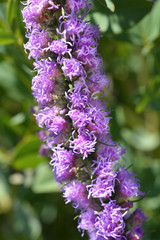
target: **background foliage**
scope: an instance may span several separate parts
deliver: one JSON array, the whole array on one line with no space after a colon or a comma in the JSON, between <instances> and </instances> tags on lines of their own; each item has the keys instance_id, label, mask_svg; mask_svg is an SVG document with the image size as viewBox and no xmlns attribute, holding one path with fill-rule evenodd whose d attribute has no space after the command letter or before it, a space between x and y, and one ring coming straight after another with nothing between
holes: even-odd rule
<instances>
[{"instance_id":1,"label":"background foliage","mask_svg":"<svg viewBox=\"0 0 160 240\"><path fill-rule=\"evenodd\" d=\"M22 7L19 0L0 0L0 127L0 240L65 240L69 239L80 240L81 238L76 228L77 223L73 219L75 215L74 211L70 205L65 205L58 186L53 179L52 169L48 165L48 159L38 154L40 143L36 134L38 130L31 112L35 103L31 93L31 80L34 75L32 61L28 60L23 48L25 30L21 14ZM106 72L111 80L110 90L106 89L106 100L112 108L112 117L111 128L113 135L113 139L122 144L127 150L125 157L127 167L131 164L141 182L142 190L146 192L146 198L134 204L140 206L149 218L146 222L144 239L159 240L160 206L160 119L160 22L160 0L152 2L145 0L95 0L93 10L88 17L90 21L99 25L103 36L100 41L99 50L103 57Z\"/></svg>"}]
</instances>

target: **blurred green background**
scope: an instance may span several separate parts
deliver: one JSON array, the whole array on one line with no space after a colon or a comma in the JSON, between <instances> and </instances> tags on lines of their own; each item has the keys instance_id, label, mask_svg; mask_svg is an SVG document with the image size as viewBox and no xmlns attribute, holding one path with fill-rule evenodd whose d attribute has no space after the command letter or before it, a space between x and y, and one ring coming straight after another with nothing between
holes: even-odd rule
<instances>
[{"instance_id":1,"label":"blurred green background","mask_svg":"<svg viewBox=\"0 0 160 240\"><path fill-rule=\"evenodd\" d=\"M160 0L155 1L139 0L95 0L92 12L86 17L92 22L99 25L103 36L99 42L99 52L103 55L105 70L110 81L110 89L103 89L107 92L105 99L112 108L111 130L113 134L113 139L127 149L125 156L127 166L131 165L141 182L142 191L146 192L146 198L135 203L135 207L140 206L149 218L144 225L145 233L143 240L159 240L160 214L160 115L160 8ZM0 240L80 240L81 236L77 229L77 220L73 220L76 214L70 205L65 205L59 190L59 186L54 182L52 170L48 165L49 159L39 155L40 142L37 136L38 129L31 113L35 103L30 91L32 78L35 74L33 70L32 61L28 60L23 48L25 30L21 14L22 7L19 0L0 0L0 117ZM89 238L85 235L84 240Z\"/></svg>"}]
</instances>

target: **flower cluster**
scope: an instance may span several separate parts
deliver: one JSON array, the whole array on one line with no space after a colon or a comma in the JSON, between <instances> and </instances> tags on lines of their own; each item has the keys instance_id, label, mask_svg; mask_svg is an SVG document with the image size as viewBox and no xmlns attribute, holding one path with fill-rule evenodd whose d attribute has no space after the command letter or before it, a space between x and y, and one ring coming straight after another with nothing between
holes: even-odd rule
<instances>
[{"instance_id":1,"label":"flower cluster","mask_svg":"<svg viewBox=\"0 0 160 240\"><path fill-rule=\"evenodd\" d=\"M132 171L128 171L124 166L121 166L119 161L125 151L120 145L116 145L112 140L109 126L110 116L110 111L105 102L97 97L97 93L103 92L102 87L109 86L109 82L104 72L102 59L97 52L97 47L100 34L98 26L92 25L85 20L85 16L89 11L92 5L91 0L28 0L22 12L27 31L26 37L30 40L25 44L25 50L29 52L29 57L35 59L34 66L38 74L33 78L32 85L33 94L38 104L38 109L35 113L37 123L42 130L39 133L40 139L44 141L40 151L44 154L48 153L51 158L50 164L53 168L55 179L64 185L62 189L63 195L66 203L72 202L74 208L80 211L78 219L78 229L82 231L82 236L86 230L91 240L106 240L116 239L120 240L124 239L137 240L143 237L142 223L146 218L139 208L132 213L129 212L133 205L132 198L145 195L140 190L140 186Z\"/></svg>"}]
</instances>

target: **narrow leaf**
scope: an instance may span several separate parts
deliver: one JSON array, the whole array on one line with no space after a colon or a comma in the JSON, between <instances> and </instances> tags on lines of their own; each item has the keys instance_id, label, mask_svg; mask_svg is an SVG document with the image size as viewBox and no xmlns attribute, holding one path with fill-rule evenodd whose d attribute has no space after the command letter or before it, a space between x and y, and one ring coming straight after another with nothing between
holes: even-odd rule
<instances>
[{"instance_id":1,"label":"narrow leaf","mask_svg":"<svg viewBox=\"0 0 160 240\"><path fill-rule=\"evenodd\" d=\"M39 164L40 163L45 161L47 159L44 157L40 156L40 154L38 153L40 146L40 142L37 136L30 136L26 137L19 143L15 149L15 152L13 162L13 167L19 170L23 170L27 168L33 168Z\"/></svg>"},{"instance_id":2,"label":"narrow leaf","mask_svg":"<svg viewBox=\"0 0 160 240\"><path fill-rule=\"evenodd\" d=\"M12 35L8 32L2 31L0 31L0 44L2 45L6 45L11 44L15 42L15 40Z\"/></svg>"},{"instance_id":3,"label":"narrow leaf","mask_svg":"<svg viewBox=\"0 0 160 240\"><path fill-rule=\"evenodd\" d=\"M36 168L35 173L35 174L32 187L33 192L38 193L44 193L55 192L59 192L60 190L57 183L54 179L52 170L48 163L42 163Z\"/></svg>"},{"instance_id":4,"label":"narrow leaf","mask_svg":"<svg viewBox=\"0 0 160 240\"><path fill-rule=\"evenodd\" d=\"M113 13L115 10L115 6L111 0L105 0L107 6Z\"/></svg>"}]
</instances>

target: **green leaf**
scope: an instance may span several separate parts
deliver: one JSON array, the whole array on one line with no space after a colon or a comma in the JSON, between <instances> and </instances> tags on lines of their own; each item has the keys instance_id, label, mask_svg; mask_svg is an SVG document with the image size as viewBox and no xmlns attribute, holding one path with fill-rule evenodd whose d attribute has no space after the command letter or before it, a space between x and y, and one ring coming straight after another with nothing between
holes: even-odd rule
<instances>
[{"instance_id":1,"label":"green leaf","mask_svg":"<svg viewBox=\"0 0 160 240\"><path fill-rule=\"evenodd\" d=\"M148 85L145 90L146 91L143 91L139 97L140 99L136 107L136 112L139 113L143 112L146 108L148 109L152 109L158 111L160 111L160 79L160 75L157 75Z\"/></svg>"},{"instance_id":2,"label":"green leaf","mask_svg":"<svg viewBox=\"0 0 160 240\"><path fill-rule=\"evenodd\" d=\"M36 167L39 163L43 162L47 159L46 158L39 155L40 142L37 136L27 136L19 143L15 149L13 163L13 167L19 170L22 170L28 168L32 168Z\"/></svg>"},{"instance_id":3,"label":"green leaf","mask_svg":"<svg viewBox=\"0 0 160 240\"><path fill-rule=\"evenodd\" d=\"M6 10L5 7L6 9L6 4L0 4L0 45L6 45L11 44L15 42L15 39L12 33L11 32L9 27L7 23L6 24L5 14Z\"/></svg>"},{"instance_id":4,"label":"green leaf","mask_svg":"<svg viewBox=\"0 0 160 240\"><path fill-rule=\"evenodd\" d=\"M100 14L104 14L108 16L109 20L109 24L108 33L117 34L119 34L128 29L132 27L138 22L150 11L153 4L153 3L150 2L145 0L138 1L140 0L129 0L131 1L126 0L122 0L120 1L116 0L112 0L112 2L115 6L115 11L113 12L109 11L107 7L105 7L106 5L106 1L104 0L100 0L98 1L94 1L93 13L94 12L99 12ZM94 22L94 18L93 16L93 20Z\"/></svg>"},{"instance_id":5,"label":"green leaf","mask_svg":"<svg viewBox=\"0 0 160 240\"><path fill-rule=\"evenodd\" d=\"M24 23L23 23L21 10L22 4L17 0L10 0L8 1L7 10L7 20L11 30L14 34L15 38L17 38L17 40L18 44L22 44L24 42L24 38L25 30Z\"/></svg>"},{"instance_id":6,"label":"green leaf","mask_svg":"<svg viewBox=\"0 0 160 240\"><path fill-rule=\"evenodd\" d=\"M13 211L13 215L12 224L15 232L16 232L22 236L26 237L20 239L38 239L41 233L41 224L35 212L33 207L28 203L27 202L23 203L18 199L16 199L15 203L14 201Z\"/></svg>"},{"instance_id":7,"label":"green leaf","mask_svg":"<svg viewBox=\"0 0 160 240\"><path fill-rule=\"evenodd\" d=\"M0 213L5 213L9 211L11 207L12 202L9 189L9 184L8 186L7 179L6 180L5 176L1 170L0 172L0 190L1 188L0 193Z\"/></svg>"},{"instance_id":8,"label":"green leaf","mask_svg":"<svg viewBox=\"0 0 160 240\"><path fill-rule=\"evenodd\" d=\"M109 26L109 24L108 17L104 14L98 12L94 12L92 16L94 18L94 22L98 25L99 25L101 33L102 32L106 32Z\"/></svg>"},{"instance_id":9,"label":"green leaf","mask_svg":"<svg viewBox=\"0 0 160 240\"><path fill-rule=\"evenodd\" d=\"M7 153L9 152L4 149L0 147L0 164L2 164L6 166L9 164L10 164L11 158L11 154L9 153Z\"/></svg>"},{"instance_id":10,"label":"green leaf","mask_svg":"<svg viewBox=\"0 0 160 240\"><path fill-rule=\"evenodd\" d=\"M23 170L28 168L32 168L36 167L39 163L43 162L47 159L44 157L42 157L37 154L39 153L31 153L33 154L28 154L25 156L20 157L15 159L13 165L13 167L17 169L18 170Z\"/></svg>"},{"instance_id":11,"label":"green leaf","mask_svg":"<svg viewBox=\"0 0 160 240\"><path fill-rule=\"evenodd\" d=\"M0 30L0 44L2 45L6 45L11 44L15 42L15 40L12 34L8 32L2 31L4 30Z\"/></svg>"},{"instance_id":12,"label":"green leaf","mask_svg":"<svg viewBox=\"0 0 160 240\"><path fill-rule=\"evenodd\" d=\"M6 1L2 0L1 0L0 5L0 18L3 18L1 19L6 20L6 8L7 4Z\"/></svg>"},{"instance_id":13,"label":"green leaf","mask_svg":"<svg viewBox=\"0 0 160 240\"><path fill-rule=\"evenodd\" d=\"M159 147L160 143L160 138L158 134L159 133L154 133L144 130L146 129L141 128L137 128L133 131L127 128L123 128L122 131L122 135L126 142L133 146L135 148L146 152L151 151Z\"/></svg>"},{"instance_id":14,"label":"green leaf","mask_svg":"<svg viewBox=\"0 0 160 240\"><path fill-rule=\"evenodd\" d=\"M27 80L26 83L30 82L29 81L29 76L28 79L26 78L25 71L22 72L22 71L18 65L19 69L17 71L17 64L15 67L14 65L15 60L14 59L9 62L10 61L4 61L0 62L0 85L4 90L6 92L7 96L18 101L23 101L29 99L28 95L27 97L28 91L28 89L22 84L20 80ZM19 57L18 53L17 56L16 54L17 60L21 61L21 63L23 63L21 59L17 58ZM21 76L16 76L18 75L18 71L21 71L22 74L23 72L23 76L21 73ZM8 56L10 53L10 58L12 53L13 52L8 52ZM10 48L14 48L16 47L12 47ZM14 62L12 62L13 60Z\"/></svg>"},{"instance_id":15,"label":"green leaf","mask_svg":"<svg viewBox=\"0 0 160 240\"><path fill-rule=\"evenodd\" d=\"M14 18L15 18L16 12L19 2L16 0L8 0L7 11L7 19L9 24L11 24Z\"/></svg>"},{"instance_id":16,"label":"green leaf","mask_svg":"<svg viewBox=\"0 0 160 240\"><path fill-rule=\"evenodd\" d=\"M52 168L46 163L41 163L36 169L34 178L32 188L33 192L38 193L45 193L54 192L58 192L61 190L59 190L57 182L54 180L53 171L52 173Z\"/></svg>"},{"instance_id":17,"label":"green leaf","mask_svg":"<svg viewBox=\"0 0 160 240\"><path fill-rule=\"evenodd\" d=\"M19 1L15 0L10 0L8 1L7 12L7 19L10 26L13 31L15 31L18 23L17 22L19 14Z\"/></svg>"},{"instance_id":18,"label":"green leaf","mask_svg":"<svg viewBox=\"0 0 160 240\"><path fill-rule=\"evenodd\" d=\"M4 149L7 148L12 148L17 142L18 141L15 127L14 127L10 124L10 120L11 116L6 110L7 109L0 108L0 120L1 118L0 130L1 134L0 135L0 144ZM12 155L11 152L7 155L9 155L9 159L13 160L12 159ZM14 105L14 103L12 100L11 103L12 104ZM11 104L11 108L13 109L13 107ZM3 99L5 99L4 97Z\"/></svg>"},{"instance_id":19,"label":"green leaf","mask_svg":"<svg viewBox=\"0 0 160 240\"><path fill-rule=\"evenodd\" d=\"M136 0L129 0L131 1L126 0L116 1L118 0L113 0L114 5L115 3L116 10L114 14L110 14L109 18L110 20L110 26L113 33L118 34L124 30L128 28L130 28L143 18L150 10L153 4L145 0L140 0L142 1Z\"/></svg>"},{"instance_id":20,"label":"green leaf","mask_svg":"<svg viewBox=\"0 0 160 240\"><path fill-rule=\"evenodd\" d=\"M8 27L4 20L1 18L0 19L0 31L4 30L2 31L6 30L4 29Z\"/></svg>"},{"instance_id":21,"label":"green leaf","mask_svg":"<svg viewBox=\"0 0 160 240\"><path fill-rule=\"evenodd\" d=\"M115 6L111 0L105 0L107 6L113 13L115 10Z\"/></svg>"},{"instance_id":22,"label":"green leaf","mask_svg":"<svg viewBox=\"0 0 160 240\"><path fill-rule=\"evenodd\" d=\"M136 25L132 28L118 36L118 38L117 39L130 42L136 44L143 46L144 46L144 50L146 54L148 52L153 48L154 42L154 41L160 37L160 13L159 15L160 9L160 0L157 0L154 5L151 11Z\"/></svg>"},{"instance_id":23,"label":"green leaf","mask_svg":"<svg viewBox=\"0 0 160 240\"><path fill-rule=\"evenodd\" d=\"M159 15L160 9L160 0L159 0L157 1L156 1L152 9L152 10L141 22L139 26L139 30L141 31L141 36L143 37L144 41L149 42L153 42L159 35L160 37L160 13Z\"/></svg>"}]
</instances>

